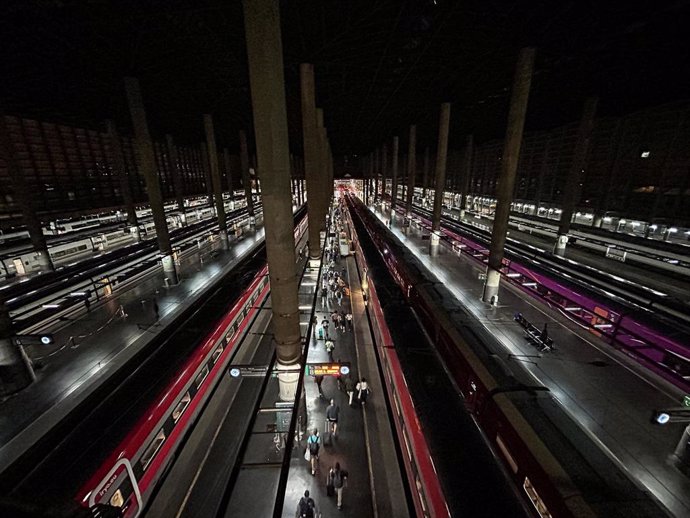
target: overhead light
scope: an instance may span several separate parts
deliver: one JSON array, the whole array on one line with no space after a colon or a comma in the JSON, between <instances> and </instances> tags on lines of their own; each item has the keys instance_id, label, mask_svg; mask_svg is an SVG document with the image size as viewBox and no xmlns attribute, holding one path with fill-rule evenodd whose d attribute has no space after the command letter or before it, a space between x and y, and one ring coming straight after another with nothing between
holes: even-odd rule
<instances>
[{"instance_id":1,"label":"overhead light","mask_svg":"<svg viewBox=\"0 0 690 518\"><path fill-rule=\"evenodd\" d=\"M642 157L640 158L648 158L650 155L650 151L642 151L640 156Z\"/></svg>"}]
</instances>

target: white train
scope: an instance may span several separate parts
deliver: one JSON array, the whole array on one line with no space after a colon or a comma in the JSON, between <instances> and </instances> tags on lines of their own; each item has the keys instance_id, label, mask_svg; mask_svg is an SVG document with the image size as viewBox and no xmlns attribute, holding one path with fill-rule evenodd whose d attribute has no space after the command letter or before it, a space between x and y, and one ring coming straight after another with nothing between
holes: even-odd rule
<instances>
[{"instance_id":1,"label":"white train","mask_svg":"<svg viewBox=\"0 0 690 518\"><path fill-rule=\"evenodd\" d=\"M135 242L134 236L127 228L119 228L93 234L89 236L77 237L72 241L47 246L52 262L56 267L73 264L93 254L111 250ZM22 249L17 251L16 255L6 254L0 258L0 280L17 275L27 275L39 270L38 255L32 250ZM193 224L214 217L214 210L208 206L203 207L195 200L191 200L190 205L185 212L186 224ZM69 222L61 233L98 227L103 223L109 222L110 215L106 214L80 221ZM184 226L182 213L177 210L177 203L166 204L166 212L171 211L166 217L169 230ZM139 224L141 239L152 239L155 235L155 225L151 220ZM246 207L246 199L232 200L228 197L224 199L226 211L231 211ZM144 218L151 213L150 209L137 210L138 217ZM204 197L203 202L207 204L208 198Z\"/></svg>"}]
</instances>

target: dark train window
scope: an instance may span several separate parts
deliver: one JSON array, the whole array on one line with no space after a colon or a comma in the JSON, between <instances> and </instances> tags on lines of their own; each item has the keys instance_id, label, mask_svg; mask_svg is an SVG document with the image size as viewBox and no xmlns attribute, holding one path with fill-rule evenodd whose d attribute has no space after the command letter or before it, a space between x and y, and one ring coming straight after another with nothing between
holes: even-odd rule
<instances>
[{"instance_id":1,"label":"dark train window","mask_svg":"<svg viewBox=\"0 0 690 518\"><path fill-rule=\"evenodd\" d=\"M191 397L189 393L186 393L177 405L174 410L172 414L173 421L176 423L182 415L188 406L191 400Z\"/></svg>"},{"instance_id":2,"label":"dark train window","mask_svg":"<svg viewBox=\"0 0 690 518\"><path fill-rule=\"evenodd\" d=\"M195 380L195 385L197 389L198 389L206 378L209 373L209 371L208 366L204 366L202 370L197 376Z\"/></svg>"},{"instance_id":3,"label":"dark train window","mask_svg":"<svg viewBox=\"0 0 690 518\"><path fill-rule=\"evenodd\" d=\"M215 364L218 360L223 350L223 345L221 344L220 343L213 353L212 358L213 363Z\"/></svg>"},{"instance_id":4,"label":"dark train window","mask_svg":"<svg viewBox=\"0 0 690 518\"><path fill-rule=\"evenodd\" d=\"M166 438L165 432L161 429L142 456L141 461L142 467L145 471L149 465L164 442Z\"/></svg>"}]
</instances>

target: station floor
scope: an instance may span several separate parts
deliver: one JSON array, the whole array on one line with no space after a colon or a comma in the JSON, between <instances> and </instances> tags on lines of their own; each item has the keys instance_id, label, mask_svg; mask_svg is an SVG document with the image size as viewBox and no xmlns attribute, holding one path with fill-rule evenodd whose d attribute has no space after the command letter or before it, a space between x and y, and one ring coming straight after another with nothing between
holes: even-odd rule
<instances>
[{"instance_id":1,"label":"station floor","mask_svg":"<svg viewBox=\"0 0 690 518\"><path fill-rule=\"evenodd\" d=\"M257 224L255 231L245 227L242 237L232 241L229 251L218 250L219 241L203 247L183 260L178 268L181 281L178 285L165 288L162 270L147 277L131 289L116 293L99 303L92 303L89 312L85 309L58 329L51 330L55 338L55 345L48 348L28 347L27 353L35 364L40 366L36 371L36 381L25 390L0 402L0 470L5 468L66 414L87 397L89 393L142 348L183 311L201 298L219 276L228 272L263 240L263 225ZM154 298L159 308L158 317L154 309Z\"/></svg>"},{"instance_id":2,"label":"station floor","mask_svg":"<svg viewBox=\"0 0 690 518\"><path fill-rule=\"evenodd\" d=\"M479 266L441 246L439 256L431 257L428 252L429 239L422 239L423 231L413 224L405 235L401 229L402 217L396 215L391 222L390 230L438 280L448 288L476 319L471 325L482 326L497 339L497 353L509 366L520 364L540 383L548 387L553 395L580 426L612 459L620 464L641 487L655 497L675 516L690 516L690 480L670 464L669 459L681 437L685 425L676 423L661 427L651 424L650 417L654 409L679 406L682 395L676 388L656 378L639 365L598 340L569 321L535 302L524 298L524 294L502 283L499 307L493 308L481 301L482 284ZM539 328L546 322L557 348L554 352L542 354L526 341L521 328L512 319L517 310ZM382 213L379 208L369 207L383 223L391 221L390 212Z\"/></svg>"}]
</instances>

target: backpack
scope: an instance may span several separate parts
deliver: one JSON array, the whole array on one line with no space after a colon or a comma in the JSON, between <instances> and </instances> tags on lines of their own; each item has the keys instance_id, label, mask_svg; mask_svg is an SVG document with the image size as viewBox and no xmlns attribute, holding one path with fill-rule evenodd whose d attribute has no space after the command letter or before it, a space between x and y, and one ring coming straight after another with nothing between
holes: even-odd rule
<instances>
[{"instance_id":1,"label":"backpack","mask_svg":"<svg viewBox=\"0 0 690 518\"><path fill-rule=\"evenodd\" d=\"M314 504L313 500L311 498L305 499L307 498L302 497L299 503L299 512L301 517L313 518L314 514L313 510Z\"/></svg>"},{"instance_id":2,"label":"backpack","mask_svg":"<svg viewBox=\"0 0 690 518\"><path fill-rule=\"evenodd\" d=\"M333 486L336 488L342 488L343 486L343 476L341 472L342 471L335 471L333 474Z\"/></svg>"},{"instance_id":3,"label":"backpack","mask_svg":"<svg viewBox=\"0 0 690 518\"><path fill-rule=\"evenodd\" d=\"M318 454L319 447L318 440L315 436L311 436L308 441L310 454L314 455ZM314 437L314 440L312 440L312 437Z\"/></svg>"}]
</instances>

